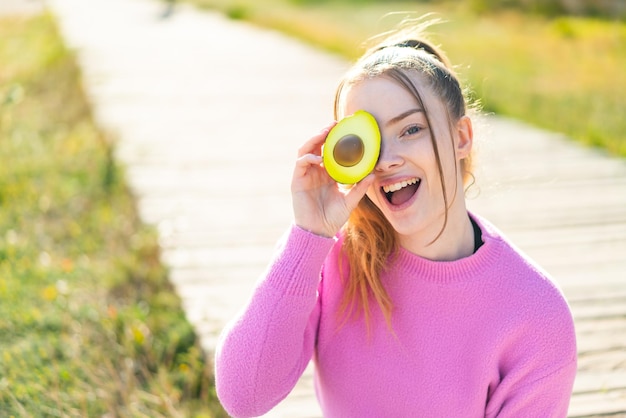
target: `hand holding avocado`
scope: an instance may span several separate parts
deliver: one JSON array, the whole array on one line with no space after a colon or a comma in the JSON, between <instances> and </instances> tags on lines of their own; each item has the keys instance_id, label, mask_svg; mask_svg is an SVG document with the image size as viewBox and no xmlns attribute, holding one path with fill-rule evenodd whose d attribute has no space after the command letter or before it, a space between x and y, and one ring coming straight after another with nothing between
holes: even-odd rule
<instances>
[{"instance_id":1,"label":"hand holding avocado","mask_svg":"<svg viewBox=\"0 0 626 418\"><path fill-rule=\"evenodd\" d=\"M365 194L374 177L368 177L376 162L380 148L380 134L374 118L365 112L360 111L338 122L332 124L318 134L309 139L299 150L291 186L294 221L300 227L318 235L330 237L334 236L345 223L352 211ZM337 183L354 184L351 188L339 188ZM329 156L321 155L329 152Z\"/></svg>"}]
</instances>

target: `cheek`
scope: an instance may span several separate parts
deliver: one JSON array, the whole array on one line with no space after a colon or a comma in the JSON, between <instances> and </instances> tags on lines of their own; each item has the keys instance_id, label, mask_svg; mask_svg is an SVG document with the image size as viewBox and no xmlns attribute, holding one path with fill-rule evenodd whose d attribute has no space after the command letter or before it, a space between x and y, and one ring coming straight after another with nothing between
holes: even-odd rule
<instances>
[{"instance_id":1,"label":"cheek","mask_svg":"<svg viewBox=\"0 0 626 418\"><path fill-rule=\"evenodd\" d=\"M429 182L434 185L438 185L440 189L443 181L447 185L455 182L455 175L458 169L456 160L453 148L445 141L438 141L438 152L439 158L437 158L433 145L430 142L428 148L422 156L422 163L428 172Z\"/></svg>"},{"instance_id":2,"label":"cheek","mask_svg":"<svg viewBox=\"0 0 626 418\"><path fill-rule=\"evenodd\" d=\"M444 199L443 195L444 191L449 205L458 193L458 186L463 184L462 180L459 182L460 170L455 171L455 165L456 161L442 161L443 179L437 170L436 176L432 176L430 185L432 189L430 191L433 198L439 201L443 204Z\"/></svg>"}]
</instances>

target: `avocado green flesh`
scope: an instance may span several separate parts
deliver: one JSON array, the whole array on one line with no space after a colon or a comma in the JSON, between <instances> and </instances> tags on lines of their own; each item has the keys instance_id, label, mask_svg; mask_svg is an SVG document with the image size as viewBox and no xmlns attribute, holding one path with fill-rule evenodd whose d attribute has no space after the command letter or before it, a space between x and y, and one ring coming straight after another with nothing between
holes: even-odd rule
<instances>
[{"instance_id":1,"label":"avocado green flesh","mask_svg":"<svg viewBox=\"0 0 626 418\"><path fill-rule=\"evenodd\" d=\"M381 138L378 126L374 117L366 111L360 110L341 120L331 129L326 138L322 150L324 167L332 179L343 184L353 184L358 182L369 174L374 168L379 156Z\"/></svg>"}]
</instances>

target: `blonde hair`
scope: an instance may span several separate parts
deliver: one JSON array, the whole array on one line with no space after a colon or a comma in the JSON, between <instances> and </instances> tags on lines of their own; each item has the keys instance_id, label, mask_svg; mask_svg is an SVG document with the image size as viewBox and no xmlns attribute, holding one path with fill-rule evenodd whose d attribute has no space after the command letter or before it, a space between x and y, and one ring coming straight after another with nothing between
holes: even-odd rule
<instances>
[{"instance_id":1,"label":"blonde hair","mask_svg":"<svg viewBox=\"0 0 626 418\"><path fill-rule=\"evenodd\" d=\"M444 53L423 37L423 30L433 22L425 22L409 32L405 29L390 33L380 42L368 49L346 74L337 89L335 99L335 118L339 118L339 109L342 93L346 87L374 77L385 76L395 81L413 95L424 111L428 124L433 125L420 93L410 76L417 75L441 99L447 111L450 133L455 123L468 112L468 101L457 77ZM370 302L372 297L381 310L390 330L393 304L381 280L381 274L394 259L389 258L398 250L397 237L393 228L383 214L366 195L350 216L343 230L344 235L340 263L345 290L338 314L345 316L344 321L364 315L368 331L371 313ZM437 139L432 132L431 139L441 180L445 211L443 227L431 243L439 238L447 224L449 203L443 176L443 169ZM471 162L469 157L461 161L462 178L466 185L472 178L470 170ZM343 277L345 268L341 263L346 260L349 272L347 277Z\"/></svg>"}]
</instances>

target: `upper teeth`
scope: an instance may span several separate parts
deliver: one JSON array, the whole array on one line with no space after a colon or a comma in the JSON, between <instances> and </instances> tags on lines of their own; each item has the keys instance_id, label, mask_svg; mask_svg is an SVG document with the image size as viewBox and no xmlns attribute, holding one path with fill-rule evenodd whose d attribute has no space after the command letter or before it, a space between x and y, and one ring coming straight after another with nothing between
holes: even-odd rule
<instances>
[{"instance_id":1,"label":"upper teeth","mask_svg":"<svg viewBox=\"0 0 626 418\"><path fill-rule=\"evenodd\" d=\"M419 180L416 178L412 178L414 179L407 180L400 182L384 186L383 187L384 192L387 193L394 192L399 190L409 185L417 183Z\"/></svg>"}]
</instances>

